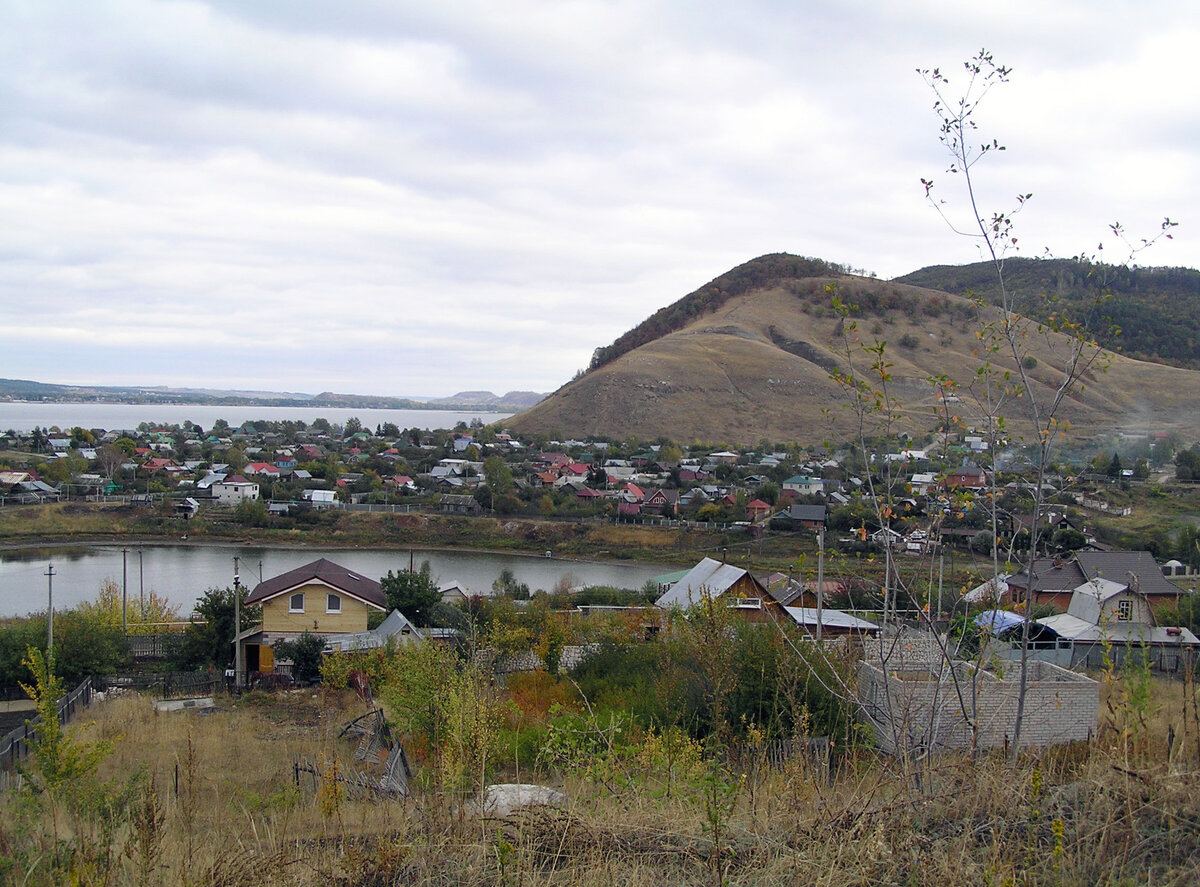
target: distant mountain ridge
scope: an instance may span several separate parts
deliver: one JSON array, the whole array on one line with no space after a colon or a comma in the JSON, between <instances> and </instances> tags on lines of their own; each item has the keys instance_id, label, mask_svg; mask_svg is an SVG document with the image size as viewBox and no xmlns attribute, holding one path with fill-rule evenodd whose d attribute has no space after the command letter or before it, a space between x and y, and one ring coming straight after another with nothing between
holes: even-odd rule
<instances>
[{"instance_id":1,"label":"distant mountain ridge","mask_svg":"<svg viewBox=\"0 0 1200 887\"><path fill-rule=\"evenodd\" d=\"M378 409L407 409L476 410L492 412L516 412L536 404L544 395L533 392L515 391L499 396L489 391L462 392L444 398L427 398L342 394L328 392L312 395L303 393L207 389L163 386L107 386L54 384L28 380L0 379L0 399L49 401L135 403L192 403L196 404L367 408Z\"/></svg>"}]
</instances>

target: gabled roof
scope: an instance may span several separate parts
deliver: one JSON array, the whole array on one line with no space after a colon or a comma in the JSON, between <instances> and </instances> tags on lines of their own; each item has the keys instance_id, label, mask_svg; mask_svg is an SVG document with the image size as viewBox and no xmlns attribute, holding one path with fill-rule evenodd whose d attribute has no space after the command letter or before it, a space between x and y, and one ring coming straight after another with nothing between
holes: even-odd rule
<instances>
[{"instance_id":1,"label":"gabled roof","mask_svg":"<svg viewBox=\"0 0 1200 887\"><path fill-rule=\"evenodd\" d=\"M1147 551L1076 551L1075 557L1089 579L1102 578L1128 585L1140 593L1152 595L1158 594L1181 595L1181 590L1166 579L1152 554Z\"/></svg>"},{"instance_id":2,"label":"gabled roof","mask_svg":"<svg viewBox=\"0 0 1200 887\"><path fill-rule=\"evenodd\" d=\"M1088 621L1094 624L1100 624L1104 603L1114 596L1128 591L1128 585L1101 578L1095 578L1075 588L1067 612L1074 617Z\"/></svg>"},{"instance_id":3,"label":"gabled roof","mask_svg":"<svg viewBox=\"0 0 1200 887\"><path fill-rule=\"evenodd\" d=\"M246 604L259 603L289 592L296 588L314 582L326 585L379 609L385 609L386 597L379 583L326 559L322 558L265 581L257 586L246 600Z\"/></svg>"},{"instance_id":4,"label":"gabled roof","mask_svg":"<svg viewBox=\"0 0 1200 887\"><path fill-rule=\"evenodd\" d=\"M387 645L388 641L394 638L397 643L404 643L424 640L424 634L398 610L393 609L380 625L374 629L358 633L334 635L326 639L325 653L329 653L380 648Z\"/></svg>"},{"instance_id":5,"label":"gabled roof","mask_svg":"<svg viewBox=\"0 0 1200 887\"><path fill-rule=\"evenodd\" d=\"M705 598L714 599L730 589L741 579L747 577L759 588L763 597L767 596L766 590L747 570L717 561L706 557L667 590L656 602L656 606L663 608L675 606L686 608L702 602Z\"/></svg>"},{"instance_id":6,"label":"gabled roof","mask_svg":"<svg viewBox=\"0 0 1200 887\"><path fill-rule=\"evenodd\" d=\"M827 507L824 505L791 505L788 509L782 516L799 521L819 522L824 523L827 518Z\"/></svg>"},{"instance_id":7,"label":"gabled roof","mask_svg":"<svg viewBox=\"0 0 1200 887\"><path fill-rule=\"evenodd\" d=\"M1100 578L1128 586L1143 594L1179 596L1183 592L1163 576L1160 568L1149 551L1079 551L1068 558L1039 558L1033 564L1035 592L1072 591L1087 581ZM1020 588L1028 587L1027 577L1023 571L1011 578L1009 583Z\"/></svg>"}]
</instances>

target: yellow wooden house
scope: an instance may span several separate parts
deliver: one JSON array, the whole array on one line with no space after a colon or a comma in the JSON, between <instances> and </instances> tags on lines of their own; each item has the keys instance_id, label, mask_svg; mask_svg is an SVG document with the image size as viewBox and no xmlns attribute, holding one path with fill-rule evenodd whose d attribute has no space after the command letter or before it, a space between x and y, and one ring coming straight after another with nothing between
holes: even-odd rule
<instances>
[{"instance_id":1,"label":"yellow wooden house","mask_svg":"<svg viewBox=\"0 0 1200 887\"><path fill-rule=\"evenodd\" d=\"M366 632L369 611L386 611L386 597L379 583L329 560L322 558L262 582L252 590L243 603L248 606L261 605L262 623L241 633L236 642L243 645L245 674L270 673L274 668L273 644L281 640L292 640L307 632L325 637Z\"/></svg>"}]
</instances>

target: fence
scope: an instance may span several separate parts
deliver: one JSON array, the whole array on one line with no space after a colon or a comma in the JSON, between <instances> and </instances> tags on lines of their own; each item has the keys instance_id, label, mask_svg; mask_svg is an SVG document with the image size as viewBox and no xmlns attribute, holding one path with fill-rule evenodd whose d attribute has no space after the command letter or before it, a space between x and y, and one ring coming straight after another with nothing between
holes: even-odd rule
<instances>
[{"instance_id":1,"label":"fence","mask_svg":"<svg viewBox=\"0 0 1200 887\"><path fill-rule=\"evenodd\" d=\"M34 727L41 721L40 716L36 716L23 726L15 729L0 739L0 790L11 787L17 761L27 757L32 750L32 740L35 734ZM93 680L89 677L59 702L57 707L59 723L64 725L70 723L78 713L91 704L93 691Z\"/></svg>"},{"instance_id":2,"label":"fence","mask_svg":"<svg viewBox=\"0 0 1200 887\"><path fill-rule=\"evenodd\" d=\"M209 695L227 689L227 684L224 675L217 672L167 672L148 674L136 674L107 676L98 680L104 689L137 692L149 692L153 695L163 698L170 698L174 696L192 696Z\"/></svg>"},{"instance_id":3,"label":"fence","mask_svg":"<svg viewBox=\"0 0 1200 887\"><path fill-rule=\"evenodd\" d=\"M179 632L152 634L130 634L126 636L127 653L135 660L146 659L166 659L178 653L184 642L185 636Z\"/></svg>"}]
</instances>

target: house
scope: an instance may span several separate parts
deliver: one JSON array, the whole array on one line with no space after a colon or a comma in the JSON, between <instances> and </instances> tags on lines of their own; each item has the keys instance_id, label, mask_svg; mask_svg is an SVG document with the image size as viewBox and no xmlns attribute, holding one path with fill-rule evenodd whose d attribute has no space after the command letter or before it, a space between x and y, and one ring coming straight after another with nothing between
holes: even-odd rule
<instances>
[{"instance_id":1,"label":"house","mask_svg":"<svg viewBox=\"0 0 1200 887\"><path fill-rule=\"evenodd\" d=\"M473 516L482 514L483 510L478 501L471 495L457 495L445 494L440 497L437 508L439 512L451 514L471 515Z\"/></svg>"},{"instance_id":2,"label":"house","mask_svg":"<svg viewBox=\"0 0 1200 887\"><path fill-rule=\"evenodd\" d=\"M987 489L989 482L989 478L986 472L978 466L969 464L947 472L942 482L943 488L948 491L964 489L978 491Z\"/></svg>"},{"instance_id":3,"label":"house","mask_svg":"<svg viewBox=\"0 0 1200 887\"><path fill-rule=\"evenodd\" d=\"M246 674L257 672L269 673L274 669L274 643L294 639L306 632L326 637L366 632L368 612L386 610L386 597L379 583L327 559L321 558L260 583L245 599L245 606L260 605L262 609L262 623L240 633L234 640L244 651L244 670Z\"/></svg>"},{"instance_id":4,"label":"house","mask_svg":"<svg viewBox=\"0 0 1200 887\"><path fill-rule=\"evenodd\" d=\"M169 476L175 476L184 473L188 473L186 467L172 459L157 457L152 457L144 461L138 469L148 475L153 475L159 473L163 473Z\"/></svg>"},{"instance_id":5,"label":"house","mask_svg":"<svg viewBox=\"0 0 1200 887\"><path fill-rule=\"evenodd\" d=\"M749 521L758 521L765 518L770 515L772 509L771 505L764 501L759 499L755 499L746 504L746 516Z\"/></svg>"},{"instance_id":6,"label":"house","mask_svg":"<svg viewBox=\"0 0 1200 887\"><path fill-rule=\"evenodd\" d=\"M188 497L176 502L174 508L175 515L186 520L192 518L199 510L200 506L198 500Z\"/></svg>"},{"instance_id":7,"label":"house","mask_svg":"<svg viewBox=\"0 0 1200 887\"><path fill-rule=\"evenodd\" d=\"M913 494L922 496L927 495L937 486L936 473L916 473L911 476L910 485Z\"/></svg>"},{"instance_id":8,"label":"house","mask_svg":"<svg viewBox=\"0 0 1200 887\"><path fill-rule=\"evenodd\" d=\"M1089 580L1073 590L1067 612L1039 619L1038 623L1054 632L1062 640L1070 643L1070 666L1104 667L1106 659L1118 666L1136 656L1145 657L1149 664L1172 673L1191 660L1200 648L1200 640L1188 628L1155 625L1154 602L1150 596L1127 583L1097 577Z\"/></svg>"},{"instance_id":9,"label":"house","mask_svg":"<svg viewBox=\"0 0 1200 887\"><path fill-rule=\"evenodd\" d=\"M825 505L791 505L785 510L777 514L772 522L772 526L787 524L790 528L803 527L809 529L819 529L825 526L827 515L827 509Z\"/></svg>"},{"instance_id":10,"label":"house","mask_svg":"<svg viewBox=\"0 0 1200 887\"><path fill-rule=\"evenodd\" d=\"M664 516L673 517L678 513L679 503L679 492L675 490L658 489L643 501L643 511L656 511Z\"/></svg>"},{"instance_id":11,"label":"house","mask_svg":"<svg viewBox=\"0 0 1200 887\"><path fill-rule=\"evenodd\" d=\"M814 636L818 634L822 637L840 637L849 635L863 637L877 637L881 631L880 626L873 622L836 609L804 607L784 606L783 611L794 623L808 634Z\"/></svg>"},{"instance_id":12,"label":"house","mask_svg":"<svg viewBox=\"0 0 1200 887\"><path fill-rule=\"evenodd\" d=\"M473 595L466 585L456 580L450 580L440 583L439 588L441 596L441 600L446 603L455 604L460 604L469 600Z\"/></svg>"},{"instance_id":13,"label":"house","mask_svg":"<svg viewBox=\"0 0 1200 887\"><path fill-rule=\"evenodd\" d=\"M1028 601L1033 608L1050 603L1059 613L1068 611L1076 589L1084 583L1097 579L1106 579L1123 584L1146 596L1153 609L1164 603L1175 605L1183 594L1183 590L1166 579L1149 551L1087 551L1079 550L1068 556L1039 558L1033 562L1032 582L1025 569L1008 578L1009 593L1002 601L1017 606Z\"/></svg>"},{"instance_id":14,"label":"house","mask_svg":"<svg viewBox=\"0 0 1200 887\"><path fill-rule=\"evenodd\" d=\"M223 505L236 505L243 501L254 501L259 499L260 493L258 484L249 481L241 475L234 475L217 482L212 483L209 488L214 499Z\"/></svg>"},{"instance_id":15,"label":"house","mask_svg":"<svg viewBox=\"0 0 1200 887\"><path fill-rule=\"evenodd\" d=\"M707 457L708 461L715 464L735 465L740 460L740 454L732 451L713 452Z\"/></svg>"},{"instance_id":16,"label":"house","mask_svg":"<svg viewBox=\"0 0 1200 887\"><path fill-rule=\"evenodd\" d=\"M824 490L823 478L806 475L795 475L785 480L782 485L782 491L802 495L823 494Z\"/></svg>"},{"instance_id":17,"label":"house","mask_svg":"<svg viewBox=\"0 0 1200 887\"><path fill-rule=\"evenodd\" d=\"M642 505L636 502L618 501L617 506L617 517L632 517L640 515L642 510Z\"/></svg>"},{"instance_id":18,"label":"house","mask_svg":"<svg viewBox=\"0 0 1200 887\"><path fill-rule=\"evenodd\" d=\"M628 483L621 489L620 498L624 501L630 503L642 503L646 498L646 494L640 487L632 483Z\"/></svg>"},{"instance_id":19,"label":"house","mask_svg":"<svg viewBox=\"0 0 1200 887\"><path fill-rule=\"evenodd\" d=\"M311 489L306 489L302 491L302 498L308 502L315 508L320 509L333 507L336 503L336 492L333 490Z\"/></svg>"},{"instance_id":20,"label":"house","mask_svg":"<svg viewBox=\"0 0 1200 887\"><path fill-rule=\"evenodd\" d=\"M765 587L747 570L706 557L663 593L654 604L661 609L679 608L686 609L708 600L714 600L721 597L727 606L741 610L762 612L771 599Z\"/></svg>"}]
</instances>

